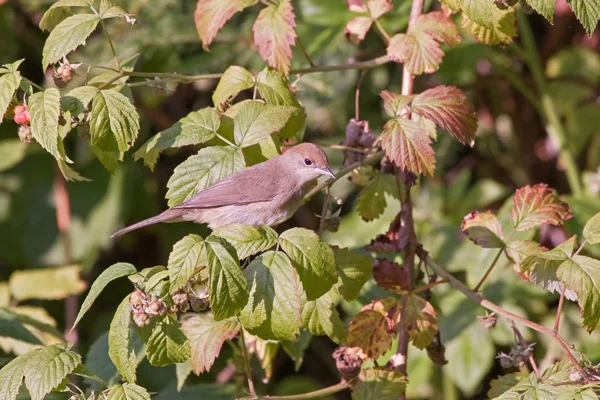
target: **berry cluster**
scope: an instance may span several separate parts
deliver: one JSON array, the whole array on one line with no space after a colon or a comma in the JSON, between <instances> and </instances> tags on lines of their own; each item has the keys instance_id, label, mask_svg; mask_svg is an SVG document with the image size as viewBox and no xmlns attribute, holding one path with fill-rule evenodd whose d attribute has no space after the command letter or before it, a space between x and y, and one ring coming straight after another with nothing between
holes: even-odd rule
<instances>
[{"instance_id":1,"label":"berry cluster","mask_svg":"<svg viewBox=\"0 0 600 400\"><path fill-rule=\"evenodd\" d=\"M137 289L130 294L130 308L132 312L134 322L137 326L142 327L148 325L150 322L152 317L165 315L167 311L167 307L165 303L162 299L158 299L152 295L149 296L141 290Z\"/></svg>"},{"instance_id":2,"label":"berry cluster","mask_svg":"<svg viewBox=\"0 0 600 400\"><path fill-rule=\"evenodd\" d=\"M30 113L27 106L22 104L18 104L20 105L15 106L13 110L14 114L13 118L14 122L20 125L29 125L30 119Z\"/></svg>"}]
</instances>

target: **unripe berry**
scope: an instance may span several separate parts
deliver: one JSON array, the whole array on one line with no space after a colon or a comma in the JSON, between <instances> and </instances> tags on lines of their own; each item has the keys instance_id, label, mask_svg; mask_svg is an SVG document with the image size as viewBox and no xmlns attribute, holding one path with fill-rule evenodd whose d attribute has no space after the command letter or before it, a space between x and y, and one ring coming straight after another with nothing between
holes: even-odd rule
<instances>
[{"instance_id":1,"label":"unripe berry","mask_svg":"<svg viewBox=\"0 0 600 400\"><path fill-rule=\"evenodd\" d=\"M31 128L27 125L21 125L18 131L18 135L20 140L25 143L31 143L32 139L33 139L31 131Z\"/></svg>"}]
</instances>

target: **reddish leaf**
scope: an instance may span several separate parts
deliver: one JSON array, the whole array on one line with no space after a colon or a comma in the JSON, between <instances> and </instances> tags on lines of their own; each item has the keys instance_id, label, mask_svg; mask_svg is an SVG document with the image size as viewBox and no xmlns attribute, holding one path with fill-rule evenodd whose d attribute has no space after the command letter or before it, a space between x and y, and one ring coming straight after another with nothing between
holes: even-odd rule
<instances>
[{"instance_id":1,"label":"reddish leaf","mask_svg":"<svg viewBox=\"0 0 600 400\"><path fill-rule=\"evenodd\" d=\"M434 152L430 144L431 140L425 131L414 121L401 118L397 118L388 121L385 125L382 133L383 137L381 141L382 146L385 151L388 158L401 169L410 171L417 174L425 174L433 175L435 168L435 163Z\"/></svg>"},{"instance_id":2,"label":"reddish leaf","mask_svg":"<svg viewBox=\"0 0 600 400\"><path fill-rule=\"evenodd\" d=\"M444 54L433 37L423 32L415 32L406 34L398 34L392 37L387 48L387 53L392 61L400 63L404 63L406 68L414 75L419 75L423 73L433 73L438 69Z\"/></svg>"},{"instance_id":3,"label":"reddish leaf","mask_svg":"<svg viewBox=\"0 0 600 400\"><path fill-rule=\"evenodd\" d=\"M511 222L517 231L523 231L546 224L561 225L567 220L571 218L571 214L569 205L561 201L555 191L544 184L537 184L533 186L526 186L517 190L513 198L513 206L510 214Z\"/></svg>"},{"instance_id":4,"label":"reddish leaf","mask_svg":"<svg viewBox=\"0 0 600 400\"><path fill-rule=\"evenodd\" d=\"M254 41L262 58L267 61L270 66L275 68L286 75L289 73L290 61L292 56L292 52L291 48L295 43L296 34L294 29L296 25L291 0L282 0L278 5L271 5L261 10L253 26L254 37Z\"/></svg>"},{"instance_id":5,"label":"reddish leaf","mask_svg":"<svg viewBox=\"0 0 600 400\"><path fill-rule=\"evenodd\" d=\"M373 277L379 286L390 291L401 294L406 293L410 290L410 284L408 275L405 269L396 263L393 262L386 259L377 259L373 265Z\"/></svg>"},{"instance_id":6,"label":"reddish leaf","mask_svg":"<svg viewBox=\"0 0 600 400\"><path fill-rule=\"evenodd\" d=\"M377 19L384 14L388 12L392 9L392 4L391 0L367 0L367 5L368 11L370 15L373 19Z\"/></svg>"},{"instance_id":7,"label":"reddish leaf","mask_svg":"<svg viewBox=\"0 0 600 400\"><path fill-rule=\"evenodd\" d=\"M415 96L413 95L406 96L394 93L384 90L380 94L384 102L384 109L386 113L390 118L394 118L400 116L403 109L411 103Z\"/></svg>"},{"instance_id":8,"label":"reddish leaf","mask_svg":"<svg viewBox=\"0 0 600 400\"><path fill-rule=\"evenodd\" d=\"M466 236L477 245L486 248L502 248L504 245L502 227L497 217L489 211L483 213L477 212L470 213L463 218L461 229Z\"/></svg>"},{"instance_id":9,"label":"reddish leaf","mask_svg":"<svg viewBox=\"0 0 600 400\"><path fill-rule=\"evenodd\" d=\"M437 11L421 15L411 27L409 31L411 33L419 31L427 33L440 43L444 43L450 46L455 46L459 44L461 40L460 32L453 20L442 11Z\"/></svg>"},{"instance_id":10,"label":"reddish leaf","mask_svg":"<svg viewBox=\"0 0 600 400\"><path fill-rule=\"evenodd\" d=\"M436 313L432 305L424 299L416 295L409 295L406 304L406 308L400 312L405 312L405 325L409 338L417 348L423 349L430 345L438 331L437 318Z\"/></svg>"},{"instance_id":11,"label":"reddish leaf","mask_svg":"<svg viewBox=\"0 0 600 400\"><path fill-rule=\"evenodd\" d=\"M349 10L353 12L358 12L365 13L367 12L367 8L364 1L362 0L346 0L347 5Z\"/></svg>"},{"instance_id":12,"label":"reddish leaf","mask_svg":"<svg viewBox=\"0 0 600 400\"><path fill-rule=\"evenodd\" d=\"M527 240L519 240L517 241L512 241L508 243L506 248L505 253L510 262L515 263L515 271L520 274L523 269L521 265L525 259L530 256L538 253L543 252L539 244L533 241Z\"/></svg>"},{"instance_id":13,"label":"reddish leaf","mask_svg":"<svg viewBox=\"0 0 600 400\"><path fill-rule=\"evenodd\" d=\"M365 37L371 26L372 22L371 18L367 16L362 16L354 18L347 23L345 27L345 33L348 40L353 44L358 45Z\"/></svg>"},{"instance_id":14,"label":"reddish leaf","mask_svg":"<svg viewBox=\"0 0 600 400\"><path fill-rule=\"evenodd\" d=\"M448 132L463 144L474 145L475 134L477 129L477 119L472 104L461 90L452 86L439 86L425 91L416 96L412 104L412 112L434 121L441 128Z\"/></svg>"},{"instance_id":15,"label":"reddish leaf","mask_svg":"<svg viewBox=\"0 0 600 400\"><path fill-rule=\"evenodd\" d=\"M217 33L223 26L234 14L243 10L243 9L256 4L258 0L198 0L194 16L195 23L198 34L203 44L203 48L207 51L209 45L215 37Z\"/></svg>"},{"instance_id":16,"label":"reddish leaf","mask_svg":"<svg viewBox=\"0 0 600 400\"><path fill-rule=\"evenodd\" d=\"M348 345L352 347L359 347L369 358L376 358L380 356L390 349L393 340L397 335L396 325L398 321L398 304L395 299L389 297L376 300L364 307L362 311L355 316L352 320L348 332Z\"/></svg>"}]
</instances>

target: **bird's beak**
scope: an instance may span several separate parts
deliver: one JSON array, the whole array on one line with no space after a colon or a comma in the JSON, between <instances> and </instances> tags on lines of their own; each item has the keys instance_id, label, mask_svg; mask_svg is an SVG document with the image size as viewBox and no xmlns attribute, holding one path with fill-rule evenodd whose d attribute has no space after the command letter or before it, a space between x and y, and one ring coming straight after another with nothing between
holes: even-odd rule
<instances>
[{"instance_id":1,"label":"bird's beak","mask_svg":"<svg viewBox=\"0 0 600 400\"><path fill-rule=\"evenodd\" d=\"M325 168L320 170L322 174L327 176L333 179L335 179L335 175L332 172L328 167Z\"/></svg>"}]
</instances>

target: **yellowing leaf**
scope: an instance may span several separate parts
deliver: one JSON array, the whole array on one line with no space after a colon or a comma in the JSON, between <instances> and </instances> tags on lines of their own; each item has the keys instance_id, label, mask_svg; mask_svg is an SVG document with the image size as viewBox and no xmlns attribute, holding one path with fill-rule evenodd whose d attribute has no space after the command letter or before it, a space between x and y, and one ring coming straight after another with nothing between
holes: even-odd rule
<instances>
[{"instance_id":1,"label":"yellowing leaf","mask_svg":"<svg viewBox=\"0 0 600 400\"><path fill-rule=\"evenodd\" d=\"M110 390L107 394L106 400L151 400L150 395L145 388L132 383L125 383L121 384L116 384L111 386Z\"/></svg>"},{"instance_id":2,"label":"yellowing leaf","mask_svg":"<svg viewBox=\"0 0 600 400\"><path fill-rule=\"evenodd\" d=\"M217 106L223 103L233 97L237 96L241 91L249 89L254 86L254 78L251 73L242 67L233 65L227 68L223 74L212 96L213 103Z\"/></svg>"},{"instance_id":3,"label":"yellowing leaf","mask_svg":"<svg viewBox=\"0 0 600 400\"><path fill-rule=\"evenodd\" d=\"M384 90L380 94L384 102L384 109L387 115L391 118L400 117L403 109L411 103L415 97L414 95L405 96Z\"/></svg>"},{"instance_id":4,"label":"yellowing leaf","mask_svg":"<svg viewBox=\"0 0 600 400\"><path fill-rule=\"evenodd\" d=\"M460 5L460 9L469 17L469 19L481 26L487 27L491 27L492 23L492 7L498 8L495 4L494 0L458 0Z\"/></svg>"},{"instance_id":5,"label":"yellowing leaf","mask_svg":"<svg viewBox=\"0 0 600 400\"><path fill-rule=\"evenodd\" d=\"M25 384L31 396L32 400L42 400L50 391L58 386L68 374L72 372L81 362L81 356L70 350L71 344L64 343L44 347L37 350L28 358L27 365L24 371L25 380Z\"/></svg>"},{"instance_id":6,"label":"yellowing leaf","mask_svg":"<svg viewBox=\"0 0 600 400\"><path fill-rule=\"evenodd\" d=\"M417 348L423 349L430 345L438 331L437 318L436 313L432 305L424 299L416 295L409 295L407 299L406 306L400 313L404 313L406 331L408 332L409 338Z\"/></svg>"},{"instance_id":7,"label":"yellowing leaf","mask_svg":"<svg viewBox=\"0 0 600 400\"><path fill-rule=\"evenodd\" d=\"M185 286L191 278L195 276L199 271L207 266L207 261L205 255L203 255L204 241L199 235L191 234L186 236L174 245L167 264L169 274L170 292L173 293Z\"/></svg>"},{"instance_id":8,"label":"yellowing leaf","mask_svg":"<svg viewBox=\"0 0 600 400\"><path fill-rule=\"evenodd\" d=\"M352 396L353 400L395 400L404 397L406 389L407 381L406 377L395 370L382 368L371 368L362 371L358 378L358 381L353 389Z\"/></svg>"},{"instance_id":9,"label":"yellowing leaf","mask_svg":"<svg viewBox=\"0 0 600 400\"><path fill-rule=\"evenodd\" d=\"M223 26L235 13L239 12L248 7L256 4L258 0L198 0L194 16L195 25L199 36L203 44L203 48L206 50L215 37L217 33Z\"/></svg>"},{"instance_id":10,"label":"yellowing leaf","mask_svg":"<svg viewBox=\"0 0 600 400\"><path fill-rule=\"evenodd\" d=\"M372 19L377 19L392 9L392 0L367 0L367 9Z\"/></svg>"},{"instance_id":11,"label":"yellowing leaf","mask_svg":"<svg viewBox=\"0 0 600 400\"><path fill-rule=\"evenodd\" d=\"M33 269L20 271L16 271L10 276L9 283L10 288L13 298L18 300L35 299L41 299L52 300L63 299L70 295L82 293L86 287L86 283L80 279L81 266L77 265L63 267L43 269Z\"/></svg>"},{"instance_id":12,"label":"yellowing leaf","mask_svg":"<svg viewBox=\"0 0 600 400\"><path fill-rule=\"evenodd\" d=\"M561 201L555 191L544 184L537 184L533 186L526 186L517 190L513 198L513 206L510 215L512 225L519 231L525 231L546 224L561 225L571 217L569 205Z\"/></svg>"},{"instance_id":13,"label":"yellowing leaf","mask_svg":"<svg viewBox=\"0 0 600 400\"><path fill-rule=\"evenodd\" d=\"M466 32L470 34L478 41L487 45L496 45L512 43L517 34L516 25L515 8L510 8L502 10L496 7L492 7L492 22L490 26L486 27L479 25L468 18L466 14L462 15L461 23Z\"/></svg>"},{"instance_id":14,"label":"yellowing leaf","mask_svg":"<svg viewBox=\"0 0 600 400\"><path fill-rule=\"evenodd\" d=\"M292 54L291 46L295 44L296 33L294 29L296 25L291 0L282 0L276 5L269 5L260 12L253 26L254 37L254 41L262 58L267 61L270 66L275 68L288 76Z\"/></svg>"},{"instance_id":15,"label":"yellowing leaf","mask_svg":"<svg viewBox=\"0 0 600 400\"><path fill-rule=\"evenodd\" d=\"M388 158L397 166L402 170L407 170L417 174L424 174L433 175L435 168L435 162L434 152L430 144L431 140L425 131L414 121L402 118L397 118L388 121L385 125L382 132L383 138L381 142L383 148Z\"/></svg>"},{"instance_id":16,"label":"yellowing leaf","mask_svg":"<svg viewBox=\"0 0 600 400\"><path fill-rule=\"evenodd\" d=\"M100 18L94 14L78 14L67 18L58 24L52 31L46 41L42 52L43 56L42 65L44 69L50 64L55 63L84 43L87 38L95 29L100 21Z\"/></svg>"},{"instance_id":17,"label":"yellowing leaf","mask_svg":"<svg viewBox=\"0 0 600 400\"><path fill-rule=\"evenodd\" d=\"M348 329L348 345L351 347L359 347L369 358L377 358L389 350L393 340L398 334L396 327L399 315L399 305L396 300L390 297L386 297L375 301L365 306L361 312L354 316Z\"/></svg>"},{"instance_id":18,"label":"yellowing leaf","mask_svg":"<svg viewBox=\"0 0 600 400\"><path fill-rule=\"evenodd\" d=\"M476 212L470 213L463 218L461 229L468 238L476 244L485 248L502 248L504 245L502 227L497 217L489 211L484 213Z\"/></svg>"},{"instance_id":19,"label":"yellowing leaf","mask_svg":"<svg viewBox=\"0 0 600 400\"><path fill-rule=\"evenodd\" d=\"M398 264L386 259L377 259L373 265L373 276L378 285L379 286L387 290L400 294L407 293L410 289L410 281L406 270Z\"/></svg>"},{"instance_id":20,"label":"yellowing leaf","mask_svg":"<svg viewBox=\"0 0 600 400\"><path fill-rule=\"evenodd\" d=\"M129 382L135 382L136 378L136 372L137 364L136 355L132 348L130 329L131 313L129 296L126 296L118 307L111 322L108 337L108 355L122 377Z\"/></svg>"},{"instance_id":21,"label":"yellowing leaf","mask_svg":"<svg viewBox=\"0 0 600 400\"><path fill-rule=\"evenodd\" d=\"M354 18L347 23L345 27L345 33L348 40L353 44L358 45L365 37L371 26L372 22L371 18L367 16L360 16Z\"/></svg>"},{"instance_id":22,"label":"yellowing leaf","mask_svg":"<svg viewBox=\"0 0 600 400\"><path fill-rule=\"evenodd\" d=\"M409 32L418 32L418 31L427 33L440 43L444 43L450 46L455 46L459 44L461 40L461 37L458 28L452 19L442 11L435 11L420 15L417 19L414 24L411 25Z\"/></svg>"},{"instance_id":23,"label":"yellowing leaf","mask_svg":"<svg viewBox=\"0 0 600 400\"><path fill-rule=\"evenodd\" d=\"M19 87L22 78L19 71L17 69L23 60L21 60L11 64L7 64L3 66L6 67L5 74L0 75L0 124L2 123L2 119L12 99L15 92Z\"/></svg>"},{"instance_id":24,"label":"yellowing leaf","mask_svg":"<svg viewBox=\"0 0 600 400\"><path fill-rule=\"evenodd\" d=\"M405 64L404 66L414 75L419 75L425 73L433 73L438 69L443 57L444 53L440 48L438 42L431 36L423 32L415 32L406 34L398 34L392 37L387 48L387 53L392 61Z\"/></svg>"},{"instance_id":25,"label":"yellowing leaf","mask_svg":"<svg viewBox=\"0 0 600 400\"><path fill-rule=\"evenodd\" d=\"M600 243L600 213L598 213L589 220L584 227L583 232L583 236L589 244L595 244Z\"/></svg>"},{"instance_id":26,"label":"yellowing leaf","mask_svg":"<svg viewBox=\"0 0 600 400\"><path fill-rule=\"evenodd\" d=\"M277 232L271 228L267 226L252 227L247 225L239 224L230 224L213 230L213 235L224 238L235 247L238 256L241 260L271 248L277 243Z\"/></svg>"}]
</instances>

